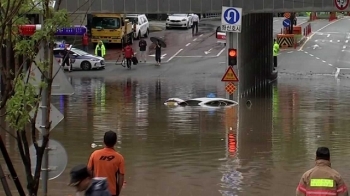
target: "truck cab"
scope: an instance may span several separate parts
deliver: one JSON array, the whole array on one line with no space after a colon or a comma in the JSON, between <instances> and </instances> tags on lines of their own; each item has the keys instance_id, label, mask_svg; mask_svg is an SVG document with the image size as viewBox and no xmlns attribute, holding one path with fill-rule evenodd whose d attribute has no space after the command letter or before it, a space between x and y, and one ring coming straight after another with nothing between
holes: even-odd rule
<instances>
[{"instance_id":1,"label":"truck cab","mask_svg":"<svg viewBox=\"0 0 350 196\"><path fill-rule=\"evenodd\" d=\"M132 23L127 20L123 14L92 14L91 27L91 43L97 44L100 40L105 44L121 44L123 45L128 42L131 43L133 42L134 33L132 27Z\"/></svg>"}]
</instances>

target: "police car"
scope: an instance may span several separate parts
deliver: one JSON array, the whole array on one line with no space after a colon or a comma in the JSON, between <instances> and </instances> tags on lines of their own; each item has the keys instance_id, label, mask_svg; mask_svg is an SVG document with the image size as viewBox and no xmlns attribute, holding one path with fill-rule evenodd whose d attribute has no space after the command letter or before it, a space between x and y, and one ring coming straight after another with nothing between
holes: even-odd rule
<instances>
[{"instance_id":1,"label":"police car","mask_svg":"<svg viewBox=\"0 0 350 196\"><path fill-rule=\"evenodd\" d=\"M92 70L93 69L104 69L105 67L105 62L104 58L93 55L86 52L82 50L75 48L69 47L68 50L69 50L69 54L71 61L72 65L72 69ZM60 64L62 60L62 56L64 49L63 47L59 47L54 49L54 55L56 59ZM69 69L66 65L64 69Z\"/></svg>"},{"instance_id":2,"label":"police car","mask_svg":"<svg viewBox=\"0 0 350 196\"><path fill-rule=\"evenodd\" d=\"M201 98L196 98L187 100L183 100L179 98L171 98L165 101L164 105L169 106L193 106L212 107L216 107L214 108L221 107L229 107L238 105L238 102L227 99L221 98L214 98L205 97Z\"/></svg>"}]
</instances>

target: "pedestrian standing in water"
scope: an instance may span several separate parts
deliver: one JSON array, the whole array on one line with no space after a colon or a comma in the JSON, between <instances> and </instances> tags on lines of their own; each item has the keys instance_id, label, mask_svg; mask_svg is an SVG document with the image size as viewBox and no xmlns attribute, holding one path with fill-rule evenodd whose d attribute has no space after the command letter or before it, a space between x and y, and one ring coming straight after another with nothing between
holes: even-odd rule
<instances>
[{"instance_id":1,"label":"pedestrian standing in water","mask_svg":"<svg viewBox=\"0 0 350 196\"><path fill-rule=\"evenodd\" d=\"M160 65L161 61L161 45L159 41L157 41L156 46L155 59L158 65Z\"/></svg>"},{"instance_id":2,"label":"pedestrian standing in water","mask_svg":"<svg viewBox=\"0 0 350 196\"><path fill-rule=\"evenodd\" d=\"M82 38L83 51L84 50L86 52L88 52L88 47L89 43L87 42L89 42L89 38L87 34L88 33L85 33Z\"/></svg>"},{"instance_id":3,"label":"pedestrian standing in water","mask_svg":"<svg viewBox=\"0 0 350 196\"><path fill-rule=\"evenodd\" d=\"M140 60L141 63L142 59L146 64L146 55L147 43L142 37L139 43L140 57L139 61Z\"/></svg>"},{"instance_id":4,"label":"pedestrian standing in water","mask_svg":"<svg viewBox=\"0 0 350 196\"><path fill-rule=\"evenodd\" d=\"M330 156L330 150L326 147L319 147L316 152L316 158L314 167L303 174L299 183L296 190L296 196L348 196L348 189L340 174L335 170L331 167Z\"/></svg>"},{"instance_id":5,"label":"pedestrian standing in water","mask_svg":"<svg viewBox=\"0 0 350 196\"><path fill-rule=\"evenodd\" d=\"M91 155L89 159L88 165L88 169L93 173L94 177L103 177L107 178L109 190L112 196L119 196L124 182L124 176L125 172L124 163L124 159L122 155L115 151L114 147L117 142L117 134L112 131L107 131L104 136L104 141L105 147L102 149L94 151Z\"/></svg>"}]
</instances>

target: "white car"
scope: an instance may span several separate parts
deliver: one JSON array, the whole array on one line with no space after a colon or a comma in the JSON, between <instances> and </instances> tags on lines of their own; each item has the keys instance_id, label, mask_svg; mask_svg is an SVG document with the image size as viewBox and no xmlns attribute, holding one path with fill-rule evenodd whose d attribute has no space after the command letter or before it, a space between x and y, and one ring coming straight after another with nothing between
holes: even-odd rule
<instances>
[{"instance_id":1,"label":"white car","mask_svg":"<svg viewBox=\"0 0 350 196\"><path fill-rule=\"evenodd\" d=\"M217 43L224 43L222 44L226 45L226 32L221 31L221 27L219 27L221 26L217 27L216 31L216 35Z\"/></svg>"},{"instance_id":2,"label":"white car","mask_svg":"<svg viewBox=\"0 0 350 196\"><path fill-rule=\"evenodd\" d=\"M72 65L72 69L80 69L84 70L99 69L104 69L105 67L105 62L104 58L93 55L86 52L82 50L75 48L70 48L69 53ZM64 48L55 48L54 51L54 55L57 61L60 63L62 62L62 55ZM65 65L64 69L68 69L69 68Z\"/></svg>"},{"instance_id":3,"label":"white car","mask_svg":"<svg viewBox=\"0 0 350 196\"><path fill-rule=\"evenodd\" d=\"M193 21L192 23L192 18L193 14L171 14L173 15L169 15L166 21L166 29L169 29L173 27L183 28L187 28L188 29L192 27Z\"/></svg>"},{"instance_id":4,"label":"white car","mask_svg":"<svg viewBox=\"0 0 350 196\"><path fill-rule=\"evenodd\" d=\"M142 37L146 37L146 39L149 35L149 23L147 17L144 15L146 14L127 14L126 17L127 20L128 18L131 23L132 21L134 33L134 37L135 39L139 39Z\"/></svg>"},{"instance_id":5,"label":"white car","mask_svg":"<svg viewBox=\"0 0 350 196\"><path fill-rule=\"evenodd\" d=\"M196 98L194 99L184 100L177 98L171 98L167 100L164 104L164 105L169 106L193 106L212 107L229 107L238 105L238 102L227 99L221 98L210 98L205 97L201 98Z\"/></svg>"}]
</instances>

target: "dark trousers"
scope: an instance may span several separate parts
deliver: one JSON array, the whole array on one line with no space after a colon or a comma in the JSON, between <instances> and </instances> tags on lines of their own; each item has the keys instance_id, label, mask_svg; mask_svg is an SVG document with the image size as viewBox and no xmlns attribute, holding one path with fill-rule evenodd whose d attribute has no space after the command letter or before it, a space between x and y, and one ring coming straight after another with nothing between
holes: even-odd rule
<instances>
[{"instance_id":1,"label":"dark trousers","mask_svg":"<svg viewBox=\"0 0 350 196\"><path fill-rule=\"evenodd\" d=\"M69 70L72 70L72 66L73 65L69 64L69 60L64 60L66 61L63 61L61 66L64 67L65 66L69 66Z\"/></svg>"},{"instance_id":2,"label":"dark trousers","mask_svg":"<svg viewBox=\"0 0 350 196\"><path fill-rule=\"evenodd\" d=\"M132 58L126 58L127 67L131 67L132 60L130 59Z\"/></svg>"},{"instance_id":3,"label":"dark trousers","mask_svg":"<svg viewBox=\"0 0 350 196\"><path fill-rule=\"evenodd\" d=\"M274 63L274 68L278 67L277 66L277 56L275 56L273 57Z\"/></svg>"},{"instance_id":4,"label":"dark trousers","mask_svg":"<svg viewBox=\"0 0 350 196\"><path fill-rule=\"evenodd\" d=\"M157 63L160 63L161 61L161 54L160 53L156 53L155 55L155 59Z\"/></svg>"},{"instance_id":5,"label":"dark trousers","mask_svg":"<svg viewBox=\"0 0 350 196\"><path fill-rule=\"evenodd\" d=\"M193 22L192 29L192 33L193 35L198 33L198 22ZM196 30L196 31L195 32L195 30Z\"/></svg>"}]
</instances>

